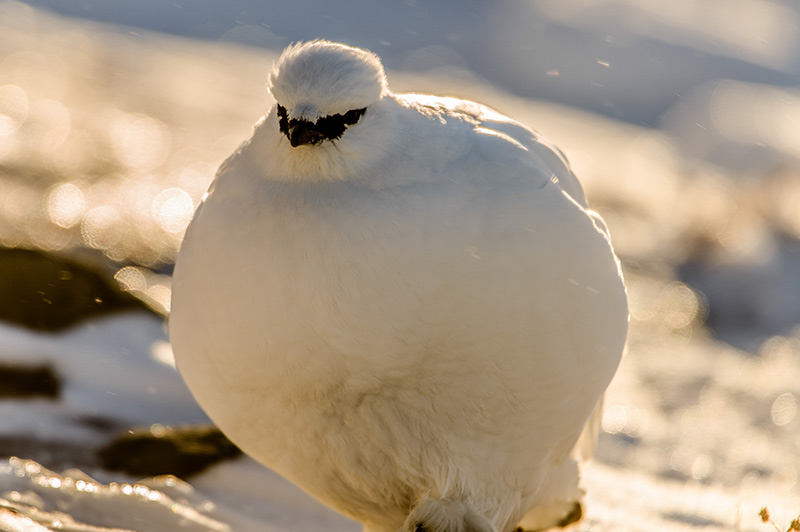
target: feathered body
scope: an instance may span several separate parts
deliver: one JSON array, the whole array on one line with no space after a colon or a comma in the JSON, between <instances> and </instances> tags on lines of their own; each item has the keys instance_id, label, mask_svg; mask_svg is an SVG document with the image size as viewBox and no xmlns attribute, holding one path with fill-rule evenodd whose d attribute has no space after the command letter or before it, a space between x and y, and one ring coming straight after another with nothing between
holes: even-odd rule
<instances>
[{"instance_id":1,"label":"feathered body","mask_svg":"<svg viewBox=\"0 0 800 532\"><path fill-rule=\"evenodd\" d=\"M271 93L295 122L281 126L276 106L256 125L252 137L224 163L187 232L175 270L170 331L178 367L197 400L219 427L243 450L332 507L364 523L367 532L509 532L528 514L522 525L539 528L558 524L581 496L573 450L582 431L617 368L626 335L628 308L620 272L602 219L588 208L580 186L561 155L528 128L481 105L456 99L390 93L378 58L364 51L320 40L287 49L271 76ZM367 111L338 138L293 147L288 128L359 108Z\"/></svg>"}]
</instances>

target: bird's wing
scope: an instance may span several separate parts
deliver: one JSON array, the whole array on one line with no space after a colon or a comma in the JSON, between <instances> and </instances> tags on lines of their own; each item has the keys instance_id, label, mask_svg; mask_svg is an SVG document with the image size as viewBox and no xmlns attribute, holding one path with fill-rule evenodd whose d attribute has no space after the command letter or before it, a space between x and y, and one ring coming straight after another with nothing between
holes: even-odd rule
<instances>
[{"instance_id":1,"label":"bird's wing","mask_svg":"<svg viewBox=\"0 0 800 532\"><path fill-rule=\"evenodd\" d=\"M462 99L421 94L402 94L395 96L400 100L420 108L429 110L433 114L442 114L468 122L485 134L502 136L526 150L531 161L537 168L546 168L552 170L551 180L559 184L562 190L584 209L589 207L583 190L577 178L573 173L563 152L529 127L506 116L486 106Z\"/></svg>"}]
</instances>

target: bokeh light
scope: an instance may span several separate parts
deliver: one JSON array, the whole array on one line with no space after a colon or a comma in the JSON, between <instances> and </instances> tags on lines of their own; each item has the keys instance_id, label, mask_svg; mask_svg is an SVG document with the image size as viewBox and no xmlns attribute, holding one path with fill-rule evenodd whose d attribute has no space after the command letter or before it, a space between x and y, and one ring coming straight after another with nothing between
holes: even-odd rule
<instances>
[{"instance_id":1,"label":"bokeh light","mask_svg":"<svg viewBox=\"0 0 800 532\"><path fill-rule=\"evenodd\" d=\"M145 276L141 269L133 266L126 266L118 271L115 275L115 279L123 290L131 292L144 292L147 288L147 281Z\"/></svg>"},{"instance_id":2,"label":"bokeh light","mask_svg":"<svg viewBox=\"0 0 800 532\"><path fill-rule=\"evenodd\" d=\"M105 205L94 208L87 212L82 222L81 232L86 245L92 248L103 250L109 250L113 248L119 238L125 234L121 227L122 221L118 212L114 207Z\"/></svg>"},{"instance_id":3,"label":"bokeh light","mask_svg":"<svg viewBox=\"0 0 800 532\"><path fill-rule=\"evenodd\" d=\"M22 88L17 85L4 85L0 87L0 137L6 137L14 133L27 118L29 106L26 93Z\"/></svg>"},{"instance_id":4,"label":"bokeh light","mask_svg":"<svg viewBox=\"0 0 800 532\"><path fill-rule=\"evenodd\" d=\"M117 116L112 125L112 146L119 159L133 169L142 170L150 170L163 163L171 151L171 134L169 128L162 122L152 117L146 116L121 114Z\"/></svg>"},{"instance_id":5,"label":"bokeh light","mask_svg":"<svg viewBox=\"0 0 800 532\"><path fill-rule=\"evenodd\" d=\"M63 228L70 228L80 221L85 211L86 206L83 193L79 187L73 183L63 183L52 186L45 195L47 217L55 224Z\"/></svg>"},{"instance_id":6,"label":"bokeh light","mask_svg":"<svg viewBox=\"0 0 800 532\"><path fill-rule=\"evenodd\" d=\"M162 191L154 199L152 205L152 214L158 225L166 232L175 234L185 231L194 211L194 205L192 199L188 193L180 188L173 187Z\"/></svg>"},{"instance_id":7,"label":"bokeh light","mask_svg":"<svg viewBox=\"0 0 800 532\"><path fill-rule=\"evenodd\" d=\"M207 69L193 68L181 70L186 87L205 87L204 91L177 92L169 126L163 118L165 92L155 98L132 94L140 89L131 84L121 88L108 73L118 70L116 55L103 55L96 42L80 32L60 28L37 40L21 31L13 42L18 47L0 57L0 159L0 244L60 250L83 246L100 251L113 260L157 268L174 260L187 223L214 176L217 166L246 134L249 126L214 125L216 135L208 136L208 116L217 110L212 107L202 113L194 112L219 98L212 91L223 90L233 95L239 88L234 85L217 86L197 82L207 76ZM147 68L165 69L143 77L151 81L162 79L164 87L176 85L167 80L186 59L182 53L152 62ZM250 116L240 124L253 121L263 110L264 86L259 86L259 102L247 94L236 99L258 105L224 112ZM10 14L19 17L21 27L34 26L35 12L22 7ZM161 288L153 288L153 300L167 301ZM267 70L260 66L253 73Z\"/></svg>"},{"instance_id":8,"label":"bokeh light","mask_svg":"<svg viewBox=\"0 0 800 532\"><path fill-rule=\"evenodd\" d=\"M786 426L794 420L797 414L798 408L798 401L794 394L787 392L778 396L773 403L771 409L771 417L774 424L778 426Z\"/></svg>"}]
</instances>

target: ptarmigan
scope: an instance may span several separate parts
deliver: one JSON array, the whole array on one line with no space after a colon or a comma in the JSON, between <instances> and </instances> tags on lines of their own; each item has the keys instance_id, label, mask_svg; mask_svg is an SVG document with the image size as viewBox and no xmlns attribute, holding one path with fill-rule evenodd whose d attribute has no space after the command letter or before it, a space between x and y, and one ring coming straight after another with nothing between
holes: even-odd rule
<instances>
[{"instance_id":1,"label":"ptarmigan","mask_svg":"<svg viewBox=\"0 0 800 532\"><path fill-rule=\"evenodd\" d=\"M365 532L509 532L518 526L535 531L579 519L581 498L576 457L580 448L594 446L590 433L578 441L584 428L595 424L599 402L618 365L627 331L627 302L621 275L603 220L588 208L583 192L562 155L529 128L479 104L459 99L390 92L379 58L367 51L327 41L314 41L288 47L273 66L269 88L277 102L255 126L253 134L223 165L188 229L175 269L170 331L177 364L193 394L215 423L245 452L337 510L363 523Z\"/></svg>"}]
</instances>

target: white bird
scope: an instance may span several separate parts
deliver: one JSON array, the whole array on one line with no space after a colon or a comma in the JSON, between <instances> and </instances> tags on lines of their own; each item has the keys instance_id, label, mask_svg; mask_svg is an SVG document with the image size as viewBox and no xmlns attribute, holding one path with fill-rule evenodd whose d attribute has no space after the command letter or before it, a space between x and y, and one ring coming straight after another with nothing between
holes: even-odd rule
<instances>
[{"instance_id":1,"label":"white bird","mask_svg":"<svg viewBox=\"0 0 800 532\"><path fill-rule=\"evenodd\" d=\"M627 330L627 301L619 266L601 217L588 209L584 194L562 155L529 128L477 103L451 98L390 92L379 58L367 51L324 40L287 47L274 66L269 88L277 102L255 126L252 136L223 165L188 229L175 268L170 331L177 364L191 391L214 422L244 451L333 508L363 523L365 532L509 532L518 526L536 531L580 519L579 450L592 447L600 400L620 361Z\"/></svg>"}]
</instances>

